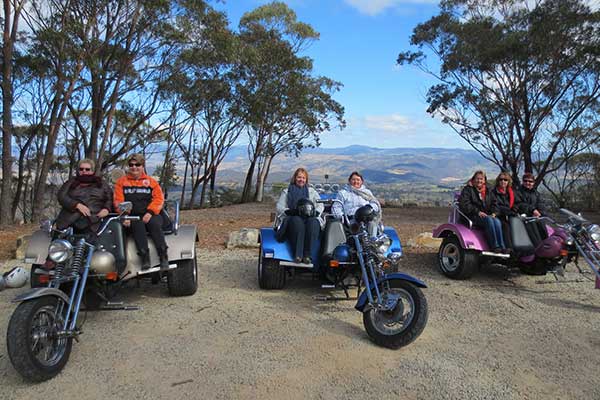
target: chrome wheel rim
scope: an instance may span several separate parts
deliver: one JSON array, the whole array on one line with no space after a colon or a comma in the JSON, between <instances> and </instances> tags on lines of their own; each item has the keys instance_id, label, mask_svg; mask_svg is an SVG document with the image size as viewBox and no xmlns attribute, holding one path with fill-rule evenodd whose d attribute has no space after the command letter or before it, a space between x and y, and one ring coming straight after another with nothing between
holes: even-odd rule
<instances>
[{"instance_id":1,"label":"chrome wheel rim","mask_svg":"<svg viewBox=\"0 0 600 400\"><path fill-rule=\"evenodd\" d=\"M56 335L62 328L64 321L63 317L58 312L58 306L47 305L37 310L31 320L30 339L30 351L37 361L42 365L47 367L51 367L59 363L65 353L68 339L64 338L60 338Z\"/></svg>"},{"instance_id":2,"label":"chrome wheel rim","mask_svg":"<svg viewBox=\"0 0 600 400\"><path fill-rule=\"evenodd\" d=\"M447 272L453 272L459 267L460 261L460 249L453 243L446 243L440 253L440 264L443 270Z\"/></svg>"},{"instance_id":3,"label":"chrome wheel rim","mask_svg":"<svg viewBox=\"0 0 600 400\"><path fill-rule=\"evenodd\" d=\"M386 292L391 293L398 297L398 301L393 310L383 310L373 309L370 311L375 329L381 334L390 336L399 334L409 327L415 316L415 302L413 297L407 290L400 288L391 288Z\"/></svg>"}]
</instances>

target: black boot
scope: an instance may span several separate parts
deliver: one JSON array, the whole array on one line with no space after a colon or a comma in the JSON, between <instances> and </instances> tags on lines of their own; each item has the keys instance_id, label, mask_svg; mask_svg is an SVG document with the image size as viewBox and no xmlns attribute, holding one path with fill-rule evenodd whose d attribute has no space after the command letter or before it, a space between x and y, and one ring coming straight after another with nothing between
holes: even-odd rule
<instances>
[{"instance_id":1,"label":"black boot","mask_svg":"<svg viewBox=\"0 0 600 400\"><path fill-rule=\"evenodd\" d=\"M147 251L143 251L139 253L141 260L141 268L142 270L146 270L151 268L150 257L149 252Z\"/></svg>"},{"instance_id":2,"label":"black boot","mask_svg":"<svg viewBox=\"0 0 600 400\"><path fill-rule=\"evenodd\" d=\"M169 268L168 253L166 248L164 249L159 249L159 253L160 267L162 269L167 269Z\"/></svg>"}]
</instances>

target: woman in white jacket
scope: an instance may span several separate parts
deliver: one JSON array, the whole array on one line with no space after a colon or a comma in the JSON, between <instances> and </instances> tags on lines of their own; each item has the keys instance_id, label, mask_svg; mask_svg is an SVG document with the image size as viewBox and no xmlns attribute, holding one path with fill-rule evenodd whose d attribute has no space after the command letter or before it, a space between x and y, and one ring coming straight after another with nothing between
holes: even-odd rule
<instances>
[{"instance_id":1,"label":"woman in white jacket","mask_svg":"<svg viewBox=\"0 0 600 400\"><path fill-rule=\"evenodd\" d=\"M334 203L332 207L332 213L337 217L341 217L345 209L346 214L352 221L357 209L366 205L370 205L379 216L376 220L369 223L369 232L373 237L377 232L377 227L380 220L381 212L381 207L379 202L369 189L364 186L364 181L362 176L359 172L355 171L350 174L348 182L337 194L336 198L344 204L343 209L340 203Z\"/></svg>"},{"instance_id":2,"label":"woman in white jacket","mask_svg":"<svg viewBox=\"0 0 600 400\"><path fill-rule=\"evenodd\" d=\"M303 168L298 168L294 173L288 187L282 191L276 206L278 217L277 237L279 241L289 240L293 250L295 262L312 263L311 255L315 247L324 222L321 215L324 208L323 204L316 202L321 198L316 190L308 185L308 172Z\"/></svg>"}]
</instances>

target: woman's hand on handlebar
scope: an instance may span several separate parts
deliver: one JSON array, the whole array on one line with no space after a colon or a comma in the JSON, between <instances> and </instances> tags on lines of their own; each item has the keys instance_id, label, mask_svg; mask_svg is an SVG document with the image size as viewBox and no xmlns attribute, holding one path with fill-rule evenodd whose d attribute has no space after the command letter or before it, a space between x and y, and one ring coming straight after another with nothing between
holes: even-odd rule
<instances>
[{"instance_id":1,"label":"woman's hand on handlebar","mask_svg":"<svg viewBox=\"0 0 600 400\"><path fill-rule=\"evenodd\" d=\"M102 218L106 217L109 213L109 210L108 210L104 208L97 213L97 217Z\"/></svg>"}]
</instances>

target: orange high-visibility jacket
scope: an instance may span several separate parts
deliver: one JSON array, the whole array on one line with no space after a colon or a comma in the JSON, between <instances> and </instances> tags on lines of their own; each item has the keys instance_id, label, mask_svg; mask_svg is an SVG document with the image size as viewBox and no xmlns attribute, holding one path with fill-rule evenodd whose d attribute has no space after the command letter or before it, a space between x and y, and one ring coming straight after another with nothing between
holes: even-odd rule
<instances>
[{"instance_id":1,"label":"orange high-visibility jacket","mask_svg":"<svg viewBox=\"0 0 600 400\"><path fill-rule=\"evenodd\" d=\"M154 215L158 215L163 207L164 201L164 195L157 181L143 172L137 180L127 174L117 180L114 190L114 199L115 209L118 209L118 204L124 201L130 201L134 204L130 215L137 215L141 216L148 212Z\"/></svg>"}]
</instances>

